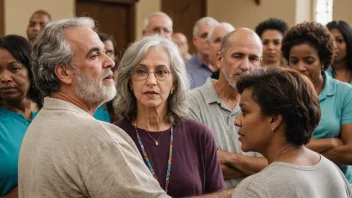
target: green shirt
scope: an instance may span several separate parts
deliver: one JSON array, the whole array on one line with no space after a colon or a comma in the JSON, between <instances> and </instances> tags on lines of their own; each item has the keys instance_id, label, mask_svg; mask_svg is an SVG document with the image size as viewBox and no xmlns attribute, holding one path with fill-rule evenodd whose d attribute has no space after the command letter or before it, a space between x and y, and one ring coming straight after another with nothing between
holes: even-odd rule
<instances>
[{"instance_id":1,"label":"green shirt","mask_svg":"<svg viewBox=\"0 0 352 198\"><path fill-rule=\"evenodd\" d=\"M352 86L346 83L341 82L332 78L328 75L325 75L325 80L323 89L319 95L319 99L321 110L321 119L319 124L313 133L313 137L317 139L324 138L340 138L341 134L341 126L345 124L352 124ZM352 166L344 165L339 165L340 168L346 177L352 187Z\"/></svg>"}]
</instances>

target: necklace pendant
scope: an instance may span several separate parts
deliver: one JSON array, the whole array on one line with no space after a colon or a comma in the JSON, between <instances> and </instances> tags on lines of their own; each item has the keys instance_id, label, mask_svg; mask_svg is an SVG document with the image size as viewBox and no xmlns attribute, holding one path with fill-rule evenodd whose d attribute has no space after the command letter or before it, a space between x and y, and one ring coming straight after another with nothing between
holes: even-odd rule
<instances>
[{"instance_id":1,"label":"necklace pendant","mask_svg":"<svg viewBox=\"0 0 352 198\"><path fill-rule=\"evenodd\" d=\"M155 146L158 146L159 145L158 141L155 141Z\"/></svg>"}]
</instances>

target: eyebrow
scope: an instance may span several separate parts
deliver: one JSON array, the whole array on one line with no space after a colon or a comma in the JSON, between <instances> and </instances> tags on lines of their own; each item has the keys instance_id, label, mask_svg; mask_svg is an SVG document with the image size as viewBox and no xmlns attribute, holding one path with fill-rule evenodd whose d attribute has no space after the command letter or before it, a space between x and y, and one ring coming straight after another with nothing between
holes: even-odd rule
<instances>
[{"instance_id":1,"label":"eyebrow","mask_svg":"<svg viewBox=\"0 0 352 198\"><path fill-rule=\"evenodd\" d=\"M99 48L98 47L94 47L92 48L88 51L87 56L93 52L98 52L99 50Z\"/></svg>"}]
</instances>

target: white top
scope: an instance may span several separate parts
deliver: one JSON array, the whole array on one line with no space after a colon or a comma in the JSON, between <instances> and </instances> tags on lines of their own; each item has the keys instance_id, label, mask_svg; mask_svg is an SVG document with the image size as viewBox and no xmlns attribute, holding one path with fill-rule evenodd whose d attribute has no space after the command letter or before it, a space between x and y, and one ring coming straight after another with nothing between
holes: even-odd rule
<instances>
[{"instance_id":1,"label":"white top","mask_svg":"<svg viewBox=\"0 0 352 198\"><path fill-rule=\"evenodd\" d=\"M277 198L281 197L286 198L301 198L305 197L310 198L351 198L351 190L347 181L340 169L331 161L321 155L321 159L319 163L313 166L302 166L281 162L274 162L258 173L248 177L241 182L236 188L232 198Z\"/></svg>"}]
</instances>

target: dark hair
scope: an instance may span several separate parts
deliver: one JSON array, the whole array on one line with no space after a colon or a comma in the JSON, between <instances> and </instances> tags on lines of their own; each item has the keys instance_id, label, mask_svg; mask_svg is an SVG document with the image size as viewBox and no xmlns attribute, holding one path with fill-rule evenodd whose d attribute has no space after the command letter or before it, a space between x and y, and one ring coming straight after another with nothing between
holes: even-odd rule
<instances>
[{"instance_id":1,"label":"dark hair","mask_svg":"<svg viewBox=\"0 0 352 198\"><path fill-rule=\"evenodd\" d=\"M102 33L98 33L98 35L101 41L104 42L108 40L110 40L112 42L114 49L114 54L116 58L117 60L119 56L118 57L117 48L117 44L115 40L112 36L107 35L109 34Z\"/></svg>"},{"instance_id":2,"label":"dark hair","mask_svg":"<svg viewBox=\"0 0 352 198\"><path fill-rule=\"evenodd\" d=\"M300 145L308 143L316 126L319 124L321 113L318 97L313 85L309 79L298 72L294 70L275 67L264 67L253 71L243 76L237 83L236 87L241 95L245 89L252 89L252 99L258 103L261 109L262 114L269 116L277 114L281 114L286 125L286 130L285 134L287 142L296 145Z\"/></svg>"},{"instance_id":3,"label":"dark hair","mask_svg":"<svg viewBox=\"0 0 352 198\"><path fill-rule=\"evenodd\" d=\"M36 15L34 14L44 15L48 16L49 21L53 20L52 19L51 15L46 11L44 10L37 10L30 16Z\"/></svg>"},{"instance_id":4,"label":"dark hair","mask_svg":"<svg viewBox=\"0 0 352 198\"><path fill-rule=\"evenodd\" d=\"M317 50L319 57L320 61L323 65L325 70L331 65L334 53L334 40L332 35L326 27L318 23L312 22L303 22L305 23L298 24L291 28L286 34L282 42L282 46L281 50L284 57L289 63L289 57L291 48L297 45L303 44L307 44L313 47Z\"/></svg>"},{"instance_id":5,"label":"dark hair","mask_svg":"<svg viewBox=\"0 0 352 198\"><path fill-rule=\"evenodd\" d=\"M25 66L28 71L28 75L30 83L30 88L28 94L29 97L35 101L39 103L41 100L40 94L39 90L35 87L32 70L31 71L30 60L30 55L32 51L31 44L26 39L21 36L15 35L6 35L8 36L1 37L0 40L0 49L4 49L8 51L15 59L23 65Z\"/></svg>"},{"instance_id":6,"label":"dark hair","mask_svg":"<svg viewBox=\"0 0 352 198\"><path fill-rule=\"evenodd\" d=\"M258 35L260 38L264 31L269 29L273 30L277 30L278 31L284 36L288 29L288 26L286 22L280 19L274 18L270 18L266 20L265 20L258 24L258 25L255 29L255 31Z\"/></svg>"},{"instance_id":7,"label":"dark hair","mask_svg":"<svg viewBox=\"0 0 352 198\"><path fill-rule=\"evenodd\" d=\"M326 26L329 30L336 29L340 31L345 41L347 50L346 56L347 64L347 65L351 71L352 69L352 29L350 25L344 21L340 21L335 21L329 22Z\"/></svg>"}]
</instances>

